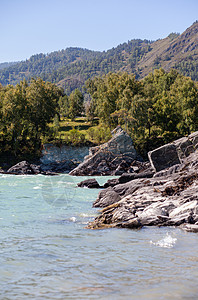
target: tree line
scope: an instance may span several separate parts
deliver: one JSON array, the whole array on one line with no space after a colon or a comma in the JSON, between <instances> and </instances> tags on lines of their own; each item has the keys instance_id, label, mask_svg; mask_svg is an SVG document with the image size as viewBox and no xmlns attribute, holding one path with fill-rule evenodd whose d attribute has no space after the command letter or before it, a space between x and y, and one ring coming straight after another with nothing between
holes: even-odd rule
<instances>
[{"instance_id":1,"label":"tree line","mask_svg":"<svg viewBox=\"0 0 198 300\"><path fill-rule=\"evenodd\" d=\"M35 153L40 151L42 142L45 138L49 139L54 133L54 126L50 125L54 122L56 128L61 117L66 117L74 121L77 116L85 116L91 123L98 119L99 125L89 132L92 136L101 133L103 127L108 135L111 129L120 124L126 130L134 141L136 148L143 156L150 150L156 147L197 130L198 130L198 85L191 78L180 75L177 71L172 69L170 72L166 72L162 69L158 69L141 80L137 80L135 75L124 72L114 73L110 73L87 80L84 89L84 93L76 89L68 95L60 88L53 83L43 81L41 78L33 79L28 84L25 79L15 86L12 85L0 86L0 140L1 152L9 152L16 156L28 152Z\"/></svg>"}]
</instances>

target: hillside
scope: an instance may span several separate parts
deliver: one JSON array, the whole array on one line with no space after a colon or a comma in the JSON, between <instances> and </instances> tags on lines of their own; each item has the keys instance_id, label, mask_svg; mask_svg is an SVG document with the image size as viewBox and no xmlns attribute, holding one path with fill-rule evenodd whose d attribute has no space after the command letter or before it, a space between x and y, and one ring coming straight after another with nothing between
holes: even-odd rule
<instances>
[{"instance_id":1,"label":"hillside","mask_svg":"<svg viewBox=\"0 0 198 300\"><path fill-rule=\"evenodd\" d=\"M38 76L46 80L56 83L64 88L69 94L75 87L82 88L86 80L91 77L98 75L106 74L111 71L114 72L126 69L130 72L136 73L135 67L137 63L142 57L146 53L150 50L150 46L151 42L146 40L132 40L127 43L122 44L107 51L101 52L78 48L69 48L60 51L56 51L46 55L44 54L39 54L31 56L28 60L20 62L14 65L0 71L0 83L4 85L9 84L15 84L24 78L28 80L32 77Z\"/></svg>"},{"instance_id":2,"label":"hillside","mask_svg":"<svg viewBox=\"0 0 198 300\"><path fill-rule=\"evenodd\" d=\"M39 54L31 56L28 60L12 64L0 65L0 83L4 85L9 84L15 84L24 78L28 80L32 77L40 76L44 79L55 83L65 89L68 94L77 87L81 89L87 79L94 76L106 74L109 72L125 71L135 74L137 78L143 78L154 69L161 67L168 71L171 68L176 68L183 74L190 77L194 80L198 80L198 22L196 22L181 35L173 33L164 39L161 39L154 42L146 40L137 39L129 41L107 51L101 52L78 48L68 48L64 50L53 52L49 54Z\"/></svg>"},{"instance_id":3,"label":"hillside","mask_svg":"<svg viewBox=\"0 0 198 300\"><path fill-rule=\"evenodd\" d=\"M141 76L143 77L153 70L155 68L161 67L168 71L171 68L175 68L179 70L183 75L190 76L194 80L198 80L198 26L198 22L195 22L192 26L188 28L185 32L180 35L176 34L170 34L167 38L154 42L151 46L152 50L144 56L138 64Z\"/></svg>"}]
</instances>

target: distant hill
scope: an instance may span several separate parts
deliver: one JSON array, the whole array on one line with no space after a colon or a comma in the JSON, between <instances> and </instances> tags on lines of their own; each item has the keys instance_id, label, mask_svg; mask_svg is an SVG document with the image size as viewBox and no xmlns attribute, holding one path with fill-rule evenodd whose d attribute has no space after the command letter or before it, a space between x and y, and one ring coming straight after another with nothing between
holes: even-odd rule
<instances>
[{"instance_id":1,"label":"distant hill","mask_svg":"<svg viewBox=\"0 0 198 300\"><path fill-rule=\"evenodd\" d=\"M0 65L0 81L3 85L10 84L15 84L25 78L28 80L32 77L40 76L45 80L53 82L62 87L69 93L77 87L81 89L87 79L94 76L105 74L109 72L125 71L135 74L137 78L143 78L154 69L161 67L168 71L171 68L176 68L183 74L190 77L194 80L198 80L198 23L197 21L183 33L181 35L177 33L171 33L167 38L158 40L154 42L152 41L136 39L129 41L107 51L95 51L79 48L68 48L64 50L53 52L49 54L39 54L31 56L29 60L11 64Z\"/></svg>"}]
</instances>

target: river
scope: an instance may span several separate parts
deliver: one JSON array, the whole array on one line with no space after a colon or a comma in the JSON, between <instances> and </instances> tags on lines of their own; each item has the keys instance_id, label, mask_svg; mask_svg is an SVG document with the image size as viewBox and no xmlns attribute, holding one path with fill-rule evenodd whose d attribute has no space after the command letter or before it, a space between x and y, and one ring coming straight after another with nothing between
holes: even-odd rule
<instances>
[{"instance_id":1,"label":"river","mask_svg":"<svg viewBox=\"0 0 198 300\"><path fill-rule=\"evenodd\" d=\"M25 299L151 299L198 299L198 293L198 234L184 232L177 228L165 227L160 228L154 227L146 227L140 230L118 229L90 230L84 227L97 215L98 210L91 207L98 194L98 190L76 188L76 183L87 178L77 177L72 177L68 175L52 176L32 175L26 176L0 175L0 295L0 299L6 300ZM106 182L109 177L98 177L100 184Z\"/></svg>"}]
</instances>

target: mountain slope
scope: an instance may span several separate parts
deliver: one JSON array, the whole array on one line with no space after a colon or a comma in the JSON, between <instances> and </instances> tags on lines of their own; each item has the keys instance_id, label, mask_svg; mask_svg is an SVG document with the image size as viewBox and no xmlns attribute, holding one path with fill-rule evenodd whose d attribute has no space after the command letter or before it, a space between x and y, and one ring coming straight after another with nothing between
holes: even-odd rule
<instances>
[{"instance_id":1,"label":"mountain slope","mask_svg":"<svg viewBox=\"0 0 198 300\"><path fill-rule=\"evenodd\" d=\"M185 65L184 62L188 63L193 62L194 66L198 66L198 22L195 22L192 26L188 28L185 32L180 35L175 35L175 39L172 34L166 38L162 40L155 41L152 45L152 50L144 56L138 64L139 69L141 70L141 76L143 77L153 70L153 69L157 67L161 67L166 70L170 70L170 68L175 68L179 70L187 76L191 76L193 80L198 80L198 74L192 74L187 68L183 71Z\"/></svg>"},{"instance_id":2,"label":"mountain slope","mask_svg":"<svg viewBox=\"0 0 198 300\"><path fill-rule=\"evenodd\" d=\"M39 76L46 80L56 83L64 88L69 94L75 87L81 87L87 79L93 76L105 74L111 71L114 72L127 68L129 72L135 72L135 66L142 56L149 51L151 42L146 40L132 40L127 43L122 44L107 51L101 52L78 48L68 48L64 50L51 53L47 55L43 54L33 55L30 59L19 63L10 67L0 70L0 83L4 84L15 84L25 78L28 80L32 77Z\"/></svg>"},{"instance_id":3,"label":"mountain slope","mask_svg":"<svg viewBox=\"0 0 198 300\"><path fill-rule=\"evenodd\" d=\"M44 79L55 83L64 88L68 94L75 88L81 88L87 79L94 76L106 74L109 72L125 71L135 74L137 78L142 78L149 74L153 69L161 67L168 71L171 68L176 68L183 74L187 76L191 76L193 80L198 80L198 22L196 22L181 35L173 33L166 38L153 42L146 40L137 39L129 41L107 51L101 52L78 48L69 48L60 51L56 51L46 55L42 54L33 55L28 60L10 65L4 65L7 67L0 70L0 81L3 85L10 84L15 84L24 78L28 80L32 77L40 76Z\"/></svg>"}]
</instances>

